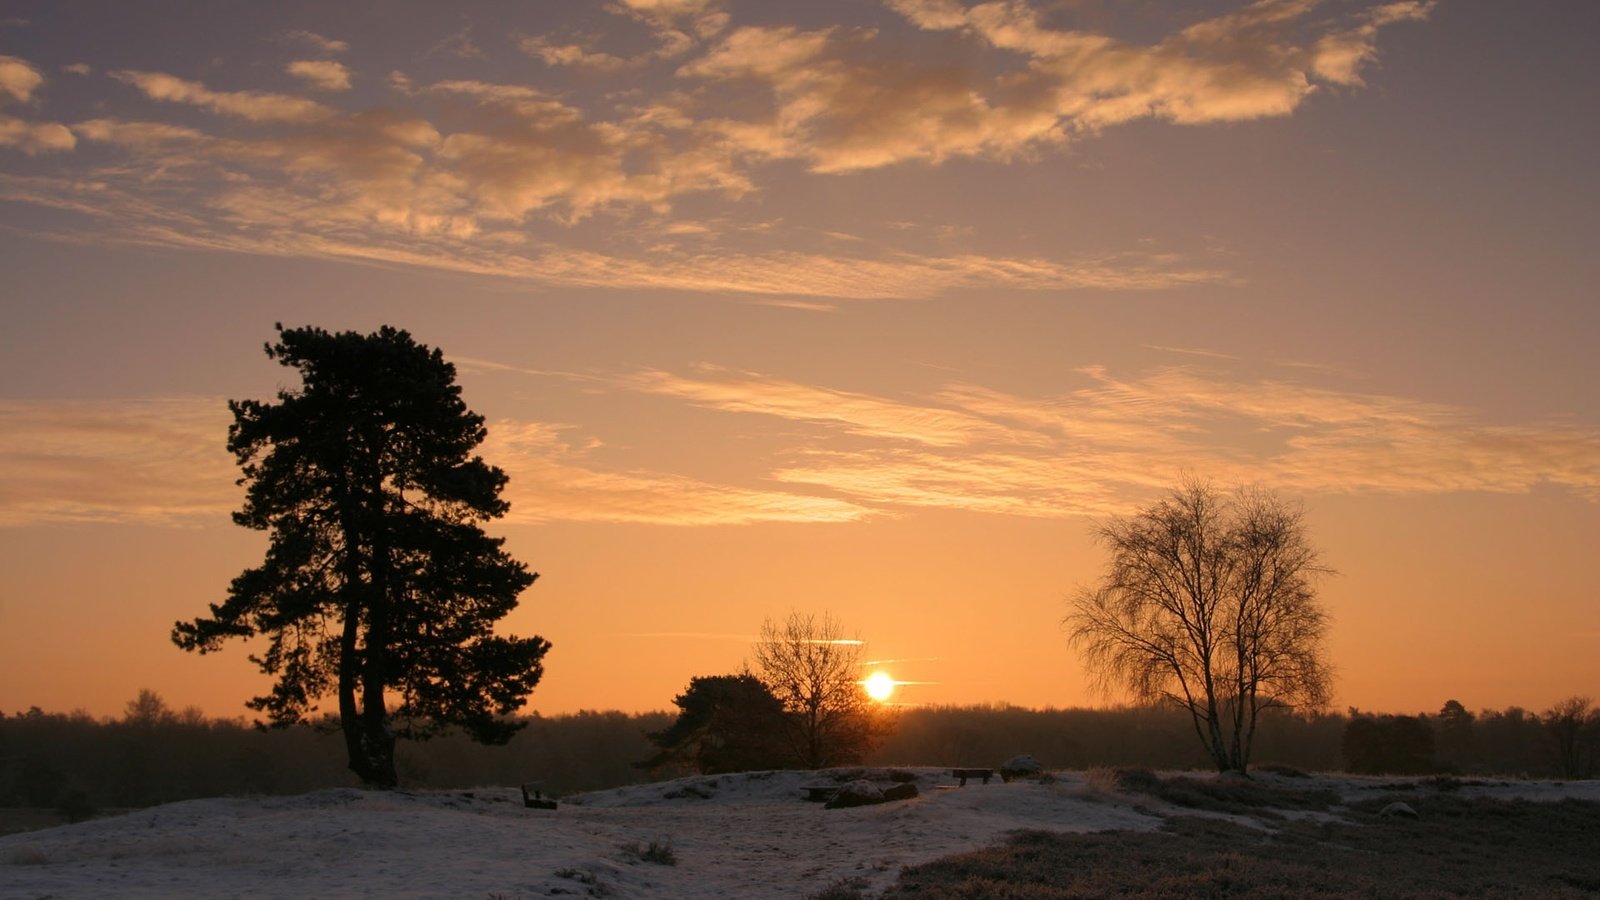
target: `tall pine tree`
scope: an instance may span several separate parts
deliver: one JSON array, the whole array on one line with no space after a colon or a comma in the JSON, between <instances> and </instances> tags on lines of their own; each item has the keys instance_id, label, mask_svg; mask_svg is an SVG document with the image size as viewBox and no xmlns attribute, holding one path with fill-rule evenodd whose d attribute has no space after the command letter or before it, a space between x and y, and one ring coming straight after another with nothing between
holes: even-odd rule
<instances>
[{"instance_id":1,"label":"tall pine tree","mask_svg":"<svg viewBox=\"0 0 1600 900\"><path fill-rule=\"evenodd\" d=\"M277 681L269 693L248 702L278 726L305 721L320 699L334 693L351 768L367 786L395 787L395 736L422 736L439 727L459 726L484 743L503 743L521 726L504 721L540 680L547 640L497 636L493 626L516 606L519 594L537 578L479 527L510 508L500 495L508 476L473 453L486 435L483 419L462 402L453 367L441 354L388 325L369 335L277 326L278 342L265 346L268 357L300 372L300 390L279 390L277 402L233 401L228 445L241 466L246 499L234 522L271 535L264 562L234 578L224 603L210 605L211 616L177 623L171 637L179 647L204 653L218 649L226 638L266 637L265 652L250 658Z\"/></svg>"}]
</instances>

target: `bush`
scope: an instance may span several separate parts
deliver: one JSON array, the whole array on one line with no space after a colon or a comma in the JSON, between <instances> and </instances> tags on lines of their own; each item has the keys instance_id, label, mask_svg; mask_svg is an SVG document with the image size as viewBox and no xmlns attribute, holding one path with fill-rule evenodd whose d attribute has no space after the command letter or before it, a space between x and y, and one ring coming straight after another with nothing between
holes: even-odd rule
<instances>
[{"instance_id":1,"label":"bush","mask_svg":"<svg viewBox=\"0 0 1600 900\"><path fill-rule=\"evenodd\" d=\"M623 852L639 861L656 864L671 866L676 865L677 861L675 852L669 840L652 840L646 845L641 845L637 842L620 845Z\"/></svg>"}]
</instances>

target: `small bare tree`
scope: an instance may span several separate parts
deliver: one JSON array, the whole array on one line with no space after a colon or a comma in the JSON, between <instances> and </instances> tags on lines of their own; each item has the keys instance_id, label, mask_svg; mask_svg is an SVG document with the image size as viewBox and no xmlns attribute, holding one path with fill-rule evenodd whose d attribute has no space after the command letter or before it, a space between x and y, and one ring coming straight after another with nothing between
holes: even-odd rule
<instances>
[{"instance_id":1,"label":"small bare tree","mask_svg":"<svg viewBox=\"0 0 1600 900\"><path fill-rule=\"evenodd\" d=\"M766 619L753 652L758 677L784 706L787 736L795 756L811 769L857 762L878 738L870 701L861 682L863 641L844 637L841 627L832 616L792 612L781 624Z\"/></svg>"},{"instance_id":2,"label":"small bare tree","mask_svg":"<svg viewBox=\"0 0 1600 900\"><path fill-rule=\"evenodd\" d=\"M1320 650L1327 619L1315 597L1314 580L1327 572L1306 539L1301 511L1260 488L1244 488L1227 497L1208 483L1189 479L1162 501L1099 528L1098 535L1112 553L1108 571L1097 587L1080 591L1066 622L1102 691L1122 687L1144 702L1170 702L1189 712L1195 730L1219 771L1246 771L1260 713L1271 708L1323 708L1327 702L1331 675Z\"/></svg>"}]
</instances>

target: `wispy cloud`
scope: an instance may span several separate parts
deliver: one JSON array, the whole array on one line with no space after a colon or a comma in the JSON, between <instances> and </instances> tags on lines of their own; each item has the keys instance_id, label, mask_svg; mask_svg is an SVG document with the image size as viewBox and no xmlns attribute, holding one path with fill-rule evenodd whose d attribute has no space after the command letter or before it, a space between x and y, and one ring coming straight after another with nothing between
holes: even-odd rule
<instances>
[{"instance_id":1,"label":"wispy cloud","mask_svg":"<svg viewBox=\"0 0 1600 900\"><path fill-rule=\"evenodd\" d=\"M571 446L562 437L563 428L542 423L492 422L482 454L506 470L512 479L505 495L513 507L506 521L514 523L557 521L625 522L670 525L735 525L762 522L840 522L860 520L875 512L852 501L783 491L733 486L647 470L614 471L595 467L586 461L584 451Z\"/></svg>"},{"instance_id":2,"label":"wispy cloud","mask_svg":"<svg viewBox=\"0 0 1600 900\"><path fill-rule=\"evenodd\" d=\"M606 288L642 288L758 297L798 308L826 310L832 305L803 299L844 300L921 299L953 291L986 288L1029 290L1159 290L1232 280L1228 272L1171 255L1127 253L1078 259L924 255L902 251L876 256L832 254L819 251L709 252L664 250L627 255L568 247L484 227L452 196L448 180L436 193L409 150L373 136L374 121L294 142L217 142L192 129L153 124L93 120L74 127L85 140L115 142L156 156L175 146L200 150L189 165L162 169L162 185L169 194L186 192L185 177L206 175L229 159L296 166L308 189L321 182L325 193L319 199L249 183L230 185L199 207L162 203L145 184L129 184L130 172L108 172L89 180L0 175L0 199L76 211L103 223L104 230L34 231L45 238L339 260L387 266L410 266L522 280L538 284ZM422 123L396 123L396 127L426 132Z\"/></svg>"},{"instance_id":3,"label":"wispy cloud","mask_svg":"<svg viewBox=\"0 0 1600 900\"><path fill-rule=\"evenodd\" d=\"M1332 11L1303 0L1264 0L1141 44L1059 26L1042 7L1011 0L966 5L948 0L891 0L902 21L866 28L740 23L727 5L709 0L620 0L607 6L618 34L519 37L520 49L555 67L586 67L615 89L576 93L470 75L495 70L465 29L440 46L460 59L460 77L425 83L395 72L389 102L357 109L349 68L329 57L349 50L345 42L302 30L278 35L294 49L283 70L326 96L321 100L253 87L223 89L221 74L194 81L165 71L117 69L108 73L154 105L112 90L93 119L68 124L17 112L43 98L43 75L22 58L0 56L0 144L51 161L10 197L63 209L97 209L105 228L72 228L73 238L424 266L570 285L649 287L748 295L768 301L815 308L836 300L916 297L975 288L1148 290L1233 278L1204 259L1098 249L1072 254L984 253L905 233L886 244L778 230L764 242L736 228L706 229L707 216L679 220L684 204L718 211L712 218L750 219L771 182L800 165L818 177L901 164L967 158L1018 164L1117 124L1148 118L1183 125L1291 114L1323 84L1358 88L1385 28L1428 15L1430 2L1399 2ZM628 225L603 241L580 235L579 227L600 217ZM954 40L960 54L925 52ZM95 145L93 154L67 153L84 141Z\"/></svg>"},{"instance_id":4,"label":"wispy cloud","mask_svg":"<svg viewBox=\"0 0 1600 900\"><path fill-rule=\"evenodd\" d=\"M0 525L12 526L46 522L130 522L174 524L213 520L228 513L232 503L236 470L225 446L229 412L221 399L180 399L28 402L0 399Z\"/></svg>"},{"instance_id":5,"label":"wispy cloud","mask_svg":"<svg viewBox=\"0 0 1600 900\"><path fill-rule=\"evenodd\" d=\"M656 372L587 377L596 384L723 412L769 418L793 447L767 460L767 473L752 484L720 482L654 469L647 459L627 468L599 463L595 438L577 440L574 426L529 421L494 420L482 454L510 474L510 523L579 521L698 526L768 522L843 523L918 509L941 509L1048 518L1121 511L1169 485L1186 470L1227 482L1259 482L1296 494L1381 493L1403 495L1473 492L1519 493L1550 485L1600 503L1600 430L1570 422L1490 422L1464 408L1389 395L1353 392L1277 379L1240 379L1197 367L1163 367L1120 379L1103 367L1079 369L1080 388L1052 396L1023 397L969 384L952 385L916 402L713 368L685 377ZM114 401L0 401L0 526L50 522L135 522L179 524L215 521L238 503L235 466L223 446L229 414L220 397Z\"/></svg>"},{"instance_id":6,"label":"wispy cloud","mask_svg":"<svg viewBox=\"0 0 1600 900\"><path fill-rule=\"evenodd\" d=\"M282 39L308 47L321 54L328 55L342 53L349 50L349 44L341 40L330 39L320 34L305 30L293 30L283 34Z\"/></svg>"},{"instance_id":7,"label":"wispy cloud","mask_svg":"<svg viewBox=\"0 0 1600 900\"><path fill-rule=\"evenodd\" d=\"M209 525L238 506L237 467L224 445L230 416L222 398L174 398L103 401L0 401L0 527L42 523L125 522L164 525ZM591 462L585 449L566 442L563 426L504 420L493 422L482 453L512 476L505 496L513 506L507 522L520 524L553 521L625 522L670 525L734 525L764 522L843 522L872 516L874 511L850 501L793 492L713 483L663 472L606 469Z\"/></svg>"},{"instance_id":8,"label":"wispy cloud","mask_svg":"<svg viewBox=\"0 0 1600 900\"><path fill-rule=\"evenodd\" d=\"M114 78L135 87L150 99L199 107L215 114L236 117L253 122L302 124L326 120L334 115L331 109L308 99L287 95L253 90L231 91L215 91L201 83L158 72L127 70L119 70L108 73Z\"/></svg>"},{"instance_id":9,"label":"wispy cloud","mask_svg":"<svg viewBox=\"0 0 1600 900\"><path fill-rule=\"evenodd\" d=\"M752 643L758 639L756 635L697 632L626 632L616 636L627 638L670 639L711 640L730 641Z\"/></svg>"},{"instance_id":10,"label":"wispy cloud","mask_svg":"<svg viewBox=\"0 0 1600 900\"><path fill-rule=\"evenodd\" d=\"M910 402L714 371L691 379L655 373L618 379L614 384L728 412L758 413L863 439L854 447L830 447L822 435L775 462L771 475L777 481L826 490L873 508L936 508L1043 517L1114 512L1163 488L1189 470L1227 482L1263 482L1291 492L1425 494L1470 491L1519 493L1546 484L1600 501L1600 430L1563 422L1487 423L1467 409L1395 396L1353 392L1270 378L1241 380L1199 367L1162 367L1131 378L1118 378L1102 366L1078 371L1083 387L1052 397L1021 397L970 384L951 385L924 402Z\"/></svg>"},{"instance_id":11,"label":"wispy cloud","mask_svg":"<svg viewBox=\"0 0 1600 900\"><path fill-rule=\"evenodd\" d=\"M622 384L643 392L674 397L697 406L733 412L757 413L795 420L833 424L852 434L936 446L958 446L984 442L1032 443L1037 436L1000 426L981 418L955 410L897 402L858 393L821 388L756 374L733 371L711 366L701 366L693 378L662 371L645 371L621 379Z\"/></svg>"}]
</instances>

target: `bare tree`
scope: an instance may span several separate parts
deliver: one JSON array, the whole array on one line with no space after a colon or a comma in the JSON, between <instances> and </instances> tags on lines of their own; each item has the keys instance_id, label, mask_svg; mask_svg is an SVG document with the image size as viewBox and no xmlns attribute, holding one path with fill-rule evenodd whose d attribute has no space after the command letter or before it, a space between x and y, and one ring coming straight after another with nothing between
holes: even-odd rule
<instances>
[{"instance_id":1,"label":"bare tree","mask_svg":"<svg viewBox=\"0 0 1600 900\"><path fill-rule=\"evenodd\" d=\"M1541 715L1556 761L1556 768L1561 778L1586 779L1593 777L1600 760L1600 709L1594 708L1590 697L1574 696L1560 701Z\"/></svg>"},{"instance_id":2,"label":"bare tree","mask_svg":"<svg viewBox=\"0 0 1600 900\"><path fill-rule=\"evenodd\" d=\"M1097 587L1080 591L1066 622L1101 690L1125 689L1144 702L1171 702L1189 713L1196 732L1219 771L1246 771L1260 713L1272 708L1324 708L1332 675L1321 654L1327 618L1315 597L1314 580L1327 572L1306 539L1301 510L1258 488L1243 488L1228 497L1206 482L1189 479L1162 500L1127 518L1114 519L1097 532L1112 553L1108 571Z\"/></svg>"},{"instance_id":3,"label":"bare tree","mask_svg":"<svg viewBox=\"0 0 1600 900\"><path fill-rule=\"evenodd\" d=\"M857 762L878 738L870 701L861 682L863 641L844 637L840 624L830 616L793 612L781 623L765 620L753 653L759 678L784 706L787 737L795 756L811 769Z\"/></svg>"}]
</instances>

